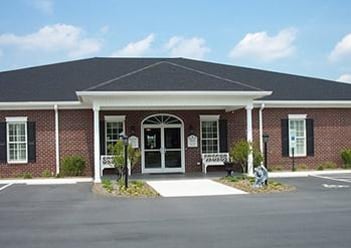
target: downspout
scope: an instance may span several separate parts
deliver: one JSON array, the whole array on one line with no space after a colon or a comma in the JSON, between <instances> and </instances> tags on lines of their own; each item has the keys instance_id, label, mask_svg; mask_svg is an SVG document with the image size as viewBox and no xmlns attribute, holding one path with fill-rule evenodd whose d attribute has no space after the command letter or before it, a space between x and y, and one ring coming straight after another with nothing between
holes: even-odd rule
<instances>
[{"instance_id":1,"label":"downspout","mask_svg":"<svg viewBox=\"0 0 351 248\"><path fill-rule=\"evenodd\" d=\"M265 106L263 102L259 110L259 139L260 147L260 151L263 155L264 150L263 152L263 111Z\"/></svg>"},{"instance_id":2,"label":"downspout","mask_svg":"<svg viewBox=\"0 0 351 248\"><path fill-rule=\"evenodd\" d=\"M60 165L59 148L59 121L58 104L54 105L55 117L55 141L56 159L56 175L58 175L60 171Z\"/></svg>"}]
</instances>

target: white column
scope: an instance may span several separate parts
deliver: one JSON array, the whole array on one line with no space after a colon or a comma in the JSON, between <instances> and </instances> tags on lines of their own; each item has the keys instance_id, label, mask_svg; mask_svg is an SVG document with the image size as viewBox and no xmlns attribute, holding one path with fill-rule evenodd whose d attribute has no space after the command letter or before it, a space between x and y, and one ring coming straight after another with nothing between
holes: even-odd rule
<instances>
[{"instance_id":1,"label":"white column","mask_svg":"<svg viewBox=\"0 0 351 248\"><path fill-rule=\"evenodd\" d=\"M94 181L95 183L99 183L101 182L100 167L100 148L99 121L99 110L100 110L99 106L95 106L93 107L94 119Z\"/></svg>"},{"instance_id":2,"label":"white column","mask_svg":"<svg viewBox=\"0 0 351 248\"><path fill-rule=\"evenodd\" d=\"M248 104L246 107L247 121L247 141L252 144L253 139L252 124L252 112L253 106L252 104ZM247 171L249 176L253 176L253 155L251 151L248 156L248 166Z\"/></svg>"},{"instance_id":3,"label":"white column","mask_svg":"<svg viewBox=\"0 0 351 248\"><path fill-rule=\"evenodd\" d=\"M58 105L56 105L54 106L55 116L55 142L56 160L56 175L58 175L60 171L60 166L59 143L59 120Z\"/></svg>"}]
</instances>

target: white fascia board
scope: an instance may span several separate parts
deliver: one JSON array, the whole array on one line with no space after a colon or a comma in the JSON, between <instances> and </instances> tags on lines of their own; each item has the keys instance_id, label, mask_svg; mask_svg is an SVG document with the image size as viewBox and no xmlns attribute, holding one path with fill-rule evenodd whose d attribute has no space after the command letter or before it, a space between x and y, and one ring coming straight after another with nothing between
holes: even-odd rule
<instances>
[{"instance_id":1,"label":"white fascia board","mask_svg":"<svg viewBox=\"0 0 351 248\"><path fill-rule=\"evenodd\" d=\"M345 100L347 101L340 101L334 100L328 101L318 100L305 100L301 101L295 100L286 100L288 101L281 100L277 101L267 100L269 101L261 100L254 100L254 106L256 107L260 107L263 103L266 109L267 108L351 108L351 101Z\"/></svg>"},{"instance_id":2,"label":"white fascia board","mask_svg":"<svg viewBox=\"0 0 351 248\"><path fill-rule=\"evenodd\" d=\"M161 95L170 95L177 96L181 95L186 96L215 96L248 96L261 97L270 95L273 93L270 91L77 91L76 93L78 97L85 96L141 96L148 96L152 95L156 96Z\"/></svg>"},{"instance_id":3,"label":"white fascia board","mask_svg":"<svg viewBox=\"0 0 351 248\"><path fill-rule=\"evenodd\" d=\"M0 102L0 110L50 110L55 108L56 105L59 109L86 109L91 108L91 106L80 103L82 102L76 101L56 101L58 102L50 101L35 102L33 101L28 101L24 102Z\"/></svg>"}]
</instances>

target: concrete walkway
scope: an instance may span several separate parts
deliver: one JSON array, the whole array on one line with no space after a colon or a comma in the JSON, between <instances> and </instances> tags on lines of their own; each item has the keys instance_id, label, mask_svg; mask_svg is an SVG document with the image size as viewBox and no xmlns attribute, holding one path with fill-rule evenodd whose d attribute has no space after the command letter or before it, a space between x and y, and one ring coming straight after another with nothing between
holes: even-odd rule
<instances>
[{"instance_id":1,"label":"concrete walkway","mask_svg":"<svg viewBox=\"0 0 351 248\"><path fill-rule=\"evenodd\" d=\"M166 197L176 197L199 196L229 195L246 194L246 192L236 189L208 179L187 179L183 180L179 179L177 180L156 180L146 181L149 185L157 191L161 196Z\"/></svg>"}]
</instances>

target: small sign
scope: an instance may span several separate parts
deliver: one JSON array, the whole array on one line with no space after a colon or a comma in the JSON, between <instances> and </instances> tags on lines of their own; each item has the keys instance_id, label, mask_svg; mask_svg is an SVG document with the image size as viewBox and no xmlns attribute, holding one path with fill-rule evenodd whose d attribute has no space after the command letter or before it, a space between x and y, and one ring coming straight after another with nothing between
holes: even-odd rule
<instances>
[{"instance_id":1,"label":"small sign","mask_svg":"<svg viewBox=\"0 0 351 248\"><path fill-rule=\"evenodd\" d=\"M198 147L198 138L197 136L192 134L193 135L189 135L187 139L188 148L189 147Z\"/></svg>"},{"instance_id":2,"label":"small sign","mask_svg":"<svg viewBox=\"0 0 351 248\"><path fill-rule=\"evenodd\" d=\"M137 136L133 135L129 137L129 143L132 147L133 148L139 148L139 140Z\"/></svg>"},{"instance_id":3,"label":"small sign","mask_svg":"<svg viewBox=\"0 0 351 248\"><path fill-rule=\"evenodd\" d=\"M296 131L294 130L290 130L290 136L289 134L290 140L290 147L296 149Z\"/></svg>"}]
</instances>

